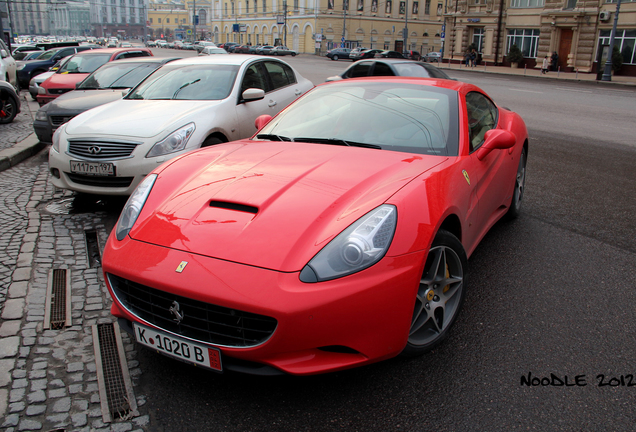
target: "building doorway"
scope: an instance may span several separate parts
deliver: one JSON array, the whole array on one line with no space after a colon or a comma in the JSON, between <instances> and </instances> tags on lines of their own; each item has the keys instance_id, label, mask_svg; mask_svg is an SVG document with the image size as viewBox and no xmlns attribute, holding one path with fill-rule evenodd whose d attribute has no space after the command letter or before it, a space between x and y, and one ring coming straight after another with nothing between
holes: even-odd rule
<instances>
[{"instance_id":1,"label":"building doorway","mask_svg":"<svg viewBox=\"0 0 636 432\"><path fill-rule=\"evenodd\" d=\"M563 71L567 67L568 57L571 51L572 42L573 36L573 30L563 28L560 32L560 39L558 53L558 63L557 67L560 67Z\"/></svg>"},{"instance_id":2,"label":"building doorway","mask_svg":"<svg viewBox=\"0 0 636 432\"><path fill-rule=\"evenodd\" d=\"M394 50L397 52L402 53L403 51L403 41L399 40L401 41L395 41L395 45Z\"/></svg>"}]
</instances>

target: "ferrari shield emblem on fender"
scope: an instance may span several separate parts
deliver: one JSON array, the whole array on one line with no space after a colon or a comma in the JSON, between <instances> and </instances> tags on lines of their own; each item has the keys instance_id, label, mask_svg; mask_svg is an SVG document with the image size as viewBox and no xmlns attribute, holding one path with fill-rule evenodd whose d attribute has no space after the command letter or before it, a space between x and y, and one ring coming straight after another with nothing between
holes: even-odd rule
<instances>
[{"instance_id":1,"label":"ferrari shield emblem on fender","mask_svg":"<svg viewBox=\"0 0 636 432\"><path fill-rule=\"evenodd\" d=\"M184 261L182 261L178 266L176 269L176 272L181 273L182 273L186 266L187 266L188 262Z\"/></svg>"},{"instance_id":2,"label":"ferrari shield emblem on fender","mask_svg":"<svg viewBox=\"0 0 636 432\"><path fill-rule=\"evenodd\" d=\"M468 184L470 185L470 179L468 174L466 170L462 170L462 172Z\"/></svg>"}]
</instances>

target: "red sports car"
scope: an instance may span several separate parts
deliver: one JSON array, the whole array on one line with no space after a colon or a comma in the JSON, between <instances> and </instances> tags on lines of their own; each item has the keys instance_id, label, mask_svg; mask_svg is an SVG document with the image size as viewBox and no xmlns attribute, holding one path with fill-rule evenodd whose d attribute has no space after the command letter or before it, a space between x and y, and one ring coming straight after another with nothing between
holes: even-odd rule
<instances>
[{"instance_id":1,"label":"red sports car","mask_svg":"<svg viewBox=\"0 0 636 432\"><path fill-rule=\"evenodd\" d=\"M144 180L129 199L104 251L103 269L113 301L112 312L137 342L174 358L219 371L235 370L259 374L285 373L302 375L341 370L401 355L419 356L442 342L460 312L466 289L467 260L485 234L502 216L517 217L524 193L528 138L526 127L520 116L495 104L479 87L457 81L398 77L373 77L326 83L308 92L274 118L260 116L256 123L261 128L252 139L226 143L188 153L157 168Z\"/></svg>"}]
</instances>

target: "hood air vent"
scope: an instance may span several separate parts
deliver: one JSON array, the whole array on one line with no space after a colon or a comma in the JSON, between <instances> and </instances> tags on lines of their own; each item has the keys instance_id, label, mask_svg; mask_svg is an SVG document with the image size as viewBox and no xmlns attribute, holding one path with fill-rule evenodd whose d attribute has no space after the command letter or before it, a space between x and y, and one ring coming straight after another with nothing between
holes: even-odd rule
<instances>
[{"instance_id":1,"label":"hood air vent","mask_svg":"<svg viewBox=\"0 0 636 432\"><path fill-rule=\"evenodd\" d=\"M256 214L259 212L257 207L240 204L236 203L220 201L210 201L210 207L212 207L233 210L248 213Z\"/></svg>"}]
</instances>

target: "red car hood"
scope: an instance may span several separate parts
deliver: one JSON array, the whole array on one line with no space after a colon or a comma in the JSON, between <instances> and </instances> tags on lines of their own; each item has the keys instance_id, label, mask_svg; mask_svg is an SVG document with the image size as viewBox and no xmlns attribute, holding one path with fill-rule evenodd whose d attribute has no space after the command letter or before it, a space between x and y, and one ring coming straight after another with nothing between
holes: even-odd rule
<instances>
[{"instance_id":1,"label":"red car hood","mask_svg":"<svg viewBox=\"0 0 636 432\"><path fill-rule=\"evenodd\" d=\"M86 73L72 73L74 74L66 73L55 73L41 84L41 86L47 89L75 89L76 83L80 82L90 74Z\"/></svg>"},{"instance_id":2,"label":"red car hood","mask_svg":"<svg viewBox=\"0 0 636 432\"><path fill-rule=\"evenodd\" d=\"M238 141L187 154L162 171L130 236L136 240L225 260L281 271L298 271L332 239L353 222L382 203L412 179L444 161L443 157L418 155L380 150L328 145L281 142Z\"/></svg>"}]
</instances>

